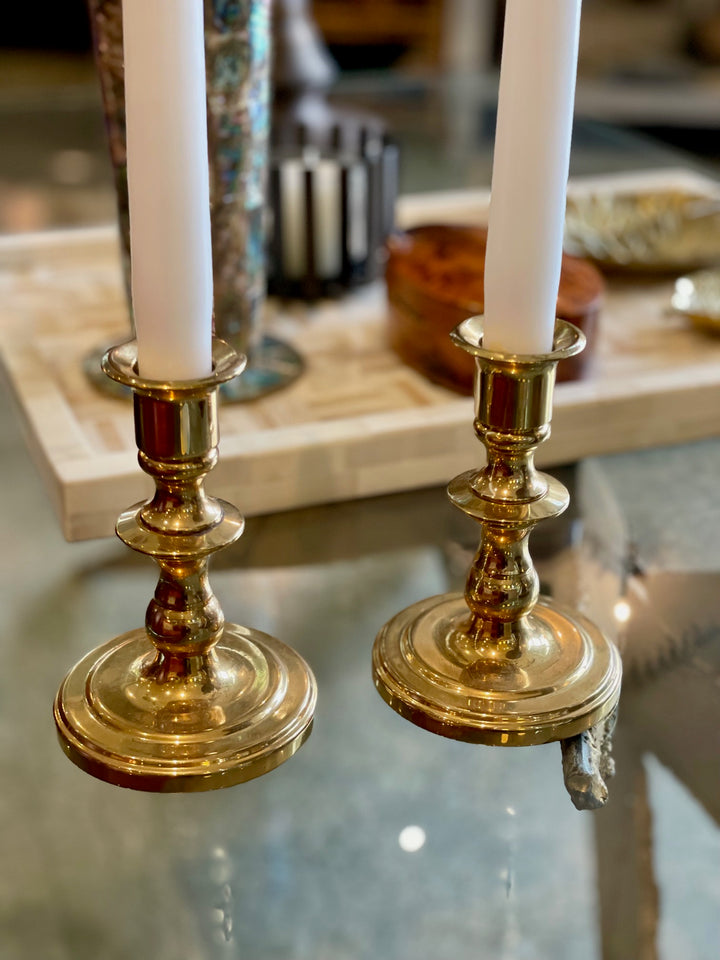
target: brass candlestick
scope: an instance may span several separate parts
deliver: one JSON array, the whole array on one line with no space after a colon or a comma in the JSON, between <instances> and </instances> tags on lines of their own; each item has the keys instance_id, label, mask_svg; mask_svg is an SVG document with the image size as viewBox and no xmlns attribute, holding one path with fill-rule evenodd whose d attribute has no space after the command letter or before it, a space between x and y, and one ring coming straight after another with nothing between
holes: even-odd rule
<instances>
[{"instance_id":1,"label":"brass candlestick","mask_svg":"<svg viewBox=\"0 0 720 960\"><path fill-rule=\"evenodd\" d=\"M145 628L133 630L90 653L68 673L56 697L54 715L62 748L74 763L98 778L122 786L151 791L199 791L232 785L266 773L293 755L310 733L316 699L315 679L301 656L279 641L256 630L227 623L209 584L207 568L210 555L241 537L244 521L235 506L206 495L203 480L218 460L217 390L244 369L245 359L220 340L213 341L213 374L203 379L169 384L138 377L134 341L112 349L102 363L109 378L133 390L139 465L155 480L156 492L150 501L137 504L120 515L115 531L128 546L157 560L161 575L147 611Z\"/></svg>"},{"instance_id":2,"label":"brass candlestick","mask_svg":"<svg viewBox=\"0 0 720 960\"><path fill-rule=\"evenodd\" d=\"M538 579L528 549L529 534L537 522L561 514L569 503L569 494L559 482L535 470L534 449L549 436L556 363L583 350L585 336L568 322L557 321L553 352L536 357L498 354L482 348L482 318L472 318L453 331L453 340L476 358L476 402L475 431L487 449L487 466L459 475L447 488L452 502L481 525L481 542L468 576L465 592L423 600L396 615L379 633L373 649L373 677L379 693L392 708L417 725L447 737L481 744L519 746L573 738L608 722L620 696L621 666L618 650L588 620L539 595ZM596 757L584 774L573 766L573 792L596 789L598 766L608 773L609 764ZM596 795L580 805L596 806L605 799ZM577 756L581 759L588 742L578 744Z\"/></svg>"}]
</instances>

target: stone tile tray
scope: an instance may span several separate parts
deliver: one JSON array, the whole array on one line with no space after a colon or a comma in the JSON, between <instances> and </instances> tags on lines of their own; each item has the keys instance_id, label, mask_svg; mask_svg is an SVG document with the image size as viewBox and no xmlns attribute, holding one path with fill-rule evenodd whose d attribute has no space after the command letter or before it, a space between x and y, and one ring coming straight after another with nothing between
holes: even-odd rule
<instances>
[{"instance_id":1,"label":"stone tile tray","mask_svg":"<svg viewBox=\"0 0 720 960\"><path fill-rule=\"evenodd\" d=\"M400 362L385 344L385 288L379 284L339 301L289 309L270 303L268 328L296 344L307 361L307 373L289 389L248 405L224 405L221 411L221 459L209 482L210 491L233 501L248 515L441 484L479 461L481 449L472 432L472 403L428 382ZM98 393L85 379L80 362L92 347L127 339L128 327L115 229L107 227L0 238L0 345L4 367L23 419L31 452L46 484L65 536L72 540L110 535L119 510L149 493L149 481L137 468L130 404ZM557 385L552 438L541 453L544 465L596 455L720 435L720 340L699 333L669 311L672 281L657 279L609 286L592 373L585 380ZM463 192L402 197L397 216L403 227L424 222L482 222L487 212L486 192ZM717 185L685 170L579 182L572 189L670 185L717 193Z\"/></svg>"}]
</instances>

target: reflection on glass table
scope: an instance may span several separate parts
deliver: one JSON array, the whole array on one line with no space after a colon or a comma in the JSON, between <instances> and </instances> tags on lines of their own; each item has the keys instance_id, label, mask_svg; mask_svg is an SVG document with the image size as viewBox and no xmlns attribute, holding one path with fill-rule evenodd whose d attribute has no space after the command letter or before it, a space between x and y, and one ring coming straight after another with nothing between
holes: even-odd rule
<instances>
[{"instance_id":1,"label":"reflection on glass table","mask_svg":"<svg viewBox=\"0 0 720 960\"><path fill-rule=\"evenodd\" d=\"M291 639L316 670L321 693L315 730L303 751L280 771L237 789L187 797L137 794L98 783L71 766L56 747L49 707L60 672L102 637L136 624L146 601L154 573L111 541L64 544L13 424L5 422L2 439L5 456L3 526L14 548L3 579L5 669L2 682L3 854L13 868L1 898L0 931L4 957L115 957L393 958L479 955L546 958L653 956L711 958L717 939L717 776L718 576L709 550L700 574L648 571L653 558L671 550L679 563L695 527L678 519L671 531L651 529L649 500L631 504L641 454L585 465L561 476L573 489L573 511L534 545L543 587L567 603L577 603L609 629L628 620L625 648L632 664L617 739L619 770L609 808L597 816L575 814L563 790L558 746L512 750L474 747L432 736L395 717L371 688L368 656L375 631L399 606L461 584L476 531L433 490L252 520L247 537L221 561L212 579L229 616ZM631 543L624 518L642 521ZM702 444L691 452L704 460L708 452ZM668 493L659 483L654 505Z\"/></svg>"}]
</instances>

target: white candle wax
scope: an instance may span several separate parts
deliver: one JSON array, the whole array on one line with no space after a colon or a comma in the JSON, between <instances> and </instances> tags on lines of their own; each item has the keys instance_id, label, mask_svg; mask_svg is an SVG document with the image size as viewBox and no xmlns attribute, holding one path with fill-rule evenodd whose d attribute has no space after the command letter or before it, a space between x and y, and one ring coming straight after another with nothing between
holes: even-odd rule
<instances>
[{"instance_id":1,"label":"white candle wax","mask_svg":"<svg viewBox=\"0 0 720 960\"><path fill-rule=\"evenodd\" d=\"M300 159L291 159L282 164L280 176L282 205L281 216L281 233L283 261L282 268L286 277L295 280L302 279L307 270L306 231L305 220L305 165Z\"/></svg>"},{"instance_id":2,"label":"white candle wax","mask_svg":"<svg viewBox=\"0 0 720 960\"><path fill-rule=\"evenodd\" d=\"M315 272L318 277L324 279L336 279L342 270L342 222L341 177L339 164L332 160L320 160L315 168L314 190L313 229L315 240Z\"/></svg>"},{"instance_id":3,"label":"white candle wax","mask_svg":"<svg viewBox=\"0 0 720 960\"><path fill-rule=\"evenodd\" d=\"M204 47L203 0L123 0L123 14L128 184L131 245L133 307L138 345L138 368L143 377L162 380L188 380L211 373L212 277Z\"/></svg>"},{"instance_id":4,"label":"white candle wax","mask_svg":"<svg viewBox=\"0 0 720 960\"><path fill-rule=\"evenodd\" d=\"M346 239L349 257L353 263L361 263L368 257L368 227L368 170L364 163L360 162L350 167L348 173L348 197L349 215L348 234Z\"/></svg>"},{"instance_id":5,"label":"white candle wax","mask_svg":"<svg viewBox=\"0 0 720 960\"><path fill-rule=\"evenodd\" d=\"M581 0L507 0L485 272L485 322L484 345L490 349L518 354L541 353L551 350L561 265L563 232L577 63Z\"/></svg>"},{"instance_id":6,"label":"white candle wax","mask_svg":"<svg viewBox=\"0 0 720 960\"><path fill-rule=\"evenodd\" d=\"M322 158L311 150L307 150L302 160L288 159L281 166L281 236L284 274L288 279L301 280L308 271L307 202L307 174L312 173L312 220L311 225L314 247L314 273L317 278L327 280L337 279L342 269L342 191L340 166L336 161Z\"/></svg>"}]
</instances>

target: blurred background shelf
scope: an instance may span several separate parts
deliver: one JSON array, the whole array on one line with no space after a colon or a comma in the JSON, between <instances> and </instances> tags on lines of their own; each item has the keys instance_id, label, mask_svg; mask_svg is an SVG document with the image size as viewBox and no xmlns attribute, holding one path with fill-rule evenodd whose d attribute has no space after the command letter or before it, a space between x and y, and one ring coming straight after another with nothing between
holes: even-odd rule
<instances>
[{"instance_id":1,"label":"blurred background shelf","mask_svg":"<svg viewBox=\"0 0 720 960\"><path fill-rule=\"evenodd\" d=\"M487 0L317 0L314 9L332 50L345 65L333 96L347 105L382 112L402 149L401 192L433 190L440 181L461 188L485 187L489 184L496 96L501 4ZM0 232L13 233L108 222L115 216L110 165L105 142L98 87L91 58L84 0L68 0L60 6L45 0L32 6L12 5L0 44ZM698 57L690 42L693 29L712 18L716 0L584 0L573 165L574 176L597 172L601 152L614 170L638 167L637 134L649 133L667 142L667 167L690 163L677 149L692 151L703 169L720 173L720 65ZM656 163L662 150L654 143L653 154ZM630 134L624 146L622 128Z\"/></svg>"}]
</instances>

